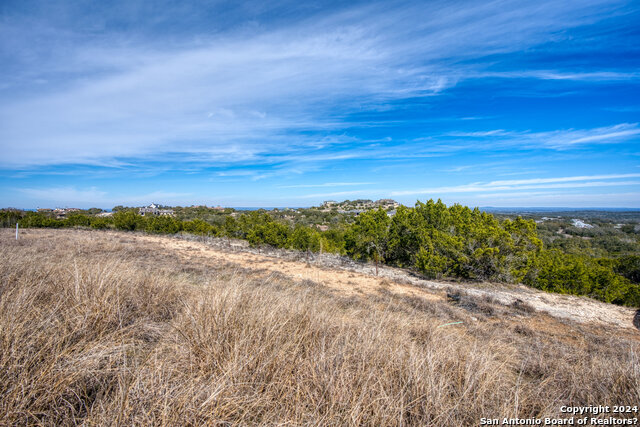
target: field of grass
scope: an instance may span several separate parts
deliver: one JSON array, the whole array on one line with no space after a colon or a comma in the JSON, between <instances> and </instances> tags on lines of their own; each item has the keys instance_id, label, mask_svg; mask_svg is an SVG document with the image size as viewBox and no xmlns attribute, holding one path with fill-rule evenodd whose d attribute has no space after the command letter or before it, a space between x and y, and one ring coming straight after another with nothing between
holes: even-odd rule
<instances>
[{"instance_id":1,"label":"field of grass","mask_svg":"<svg viewBox=\"0 0 640 427\"><path fill-rule=\"evenodd\" d=\"M476 300L463 296L448 302L398 294L381 287L377 292L348 296L313 282L222 262L204 262L201 258L178 256L174 248L137 240L133 234L66 230L29 231L16 243L9 230L1 230L0 245L0 425L30 424L49 425L310 425L478 425L481 417L500 418L559 417L561 405L637 405L640 401L640 334L634 330L561 321L523 306L502 306L489 299Z\"/></svg>"}]
</instances>

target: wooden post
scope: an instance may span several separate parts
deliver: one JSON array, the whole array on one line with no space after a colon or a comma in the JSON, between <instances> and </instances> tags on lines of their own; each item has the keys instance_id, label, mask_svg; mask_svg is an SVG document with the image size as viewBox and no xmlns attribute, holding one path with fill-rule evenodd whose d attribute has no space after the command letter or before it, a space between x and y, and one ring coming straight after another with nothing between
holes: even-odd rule
<instances>
[{"instance_id":1,"label":"wooden post","mask_svg":"<svg viewBox=\"0 0 640 427\"><path fill-rule=\"evenodd\" d=\"M16 235L15 237L17 241L19 237L18 233L19 229L19 224L17 221L16 226Z\"/></svg>"}]
</instances>

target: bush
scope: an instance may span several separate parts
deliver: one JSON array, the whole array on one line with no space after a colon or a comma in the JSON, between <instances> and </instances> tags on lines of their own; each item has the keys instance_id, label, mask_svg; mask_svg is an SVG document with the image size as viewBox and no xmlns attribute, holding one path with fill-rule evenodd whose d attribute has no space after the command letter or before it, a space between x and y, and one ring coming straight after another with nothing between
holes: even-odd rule
<instances>
[{"instance_id":1,"label":"bush","mask_svg":"<svg viewBox=\"0 0 640 427\"><path fill-rule=\"evenodd\" d=\"M258 246L262 244L266 244L280 248L284 248L288 246L290 230L289 227L283 224L272 221L268 223L256 226L247 233L247 240L254 246Z\"/></svg>"},{"instance_id":2,"label":"bush","mask_svg":"<svg viewBox=\"0 0 640 427\"><path fill-rule=\"evenodd\" d=\"M165 234L175 234L182 230L182 222L172 217L166 216L158 216L149 218L146 222L145 231L150 233Z\"/></svg>"},{"instance_id":3,"label":"bush","mask_svg":"<svg viewBox=\"0 0 640 427\"><path fill-rule=\"evenodd\" d=\"M12 210L4 210L0 212L0 227L15 227L16 223L23 217L20 211Z\"/></svg>"},{"instance_id":4,"label":"bush","mask_svg":"<svg viewBox=\"0 0 640 427\"><path fill-rule=\"evenodd\" d=\"M634 294L629 289L631 284L628 280L617 274L608 265L603 265L596 260L569 254L564 254L556 250L542 252L536 259L525 280L525 284L547 291L580 295L586 295L606 302L633 305Z\"/></svg>"},{"instance_id":5,"label":"bush","mask_svg":"<svg viewBox=\"0 0 640 427\"><path fill-rule=\"evenodd\" d=\"M617 259L614 267L616 272L630 280L632 282L637 284L640 283L640 255L628 255Z\"/></svg>"},{"instance_id":6,"label":"bush","mask_svg":"<svg viewBox=\"0 0 640 427\"><path fill-rule=\"evenodd\" d=\"M322 238L318 232L308 227L302 225L298 225L291 234L288 246L296 250L316 252L320 251L322 242Z\"/></svg>"},{"instance_id":7,"label":"bush","mask_svg":"<svg viewBox=\"0 0 640 427\"><path fill-rule=\"evenodd\" d=\"M110 222L110 221L105 218L101 217L96 217L98 218L93 218L91 222L91 227L94 229L105 229L109 228Z\"/></svg>"},{"instance_id":8,"label":"bush","mask_svg":"<svg viewBox=\"0 0 640 427\"><path fill-rule=\"evenodd\" d=\"M428 251L423 248L420 248L416 260L415 267L428 278L439 278L449 270L448 265L451 261L447 258Z\"/></svg>"},{"instance_id":9,"label":"bush","mask_svg":"<svg viewBox=\"0 0 640 427\"><path fill-rule=\"evenodd\" d=\"M91 224L91 217L81 214L72 214L64 220L65 226L70 227L79 227L77 226L89 227Z\"/></svg>"},{"instance_id":10,"label":"bush","mask_svg":"<svg viewBox=\"0 0 640 427\"><path fill-rule=\"evenodd\" d=\"M116 229L128 231L133 231L137 229L143 229L144 219L143 217L131 211L117 211L113 216L113 222Z\"/></svg>"},{"instance_id":11,"label":"bush","mask_svg":"<svg viewBox=\"0 0 640 427\"><path fill-rule=\"evenodd\" d=\"M182 227L183 231L194 234L206 236L211 235L215 236L219 234L219 230L215 227L208 223L200 219L194 219L194 220L182 222Z\"/></svg>"}]
</instances>

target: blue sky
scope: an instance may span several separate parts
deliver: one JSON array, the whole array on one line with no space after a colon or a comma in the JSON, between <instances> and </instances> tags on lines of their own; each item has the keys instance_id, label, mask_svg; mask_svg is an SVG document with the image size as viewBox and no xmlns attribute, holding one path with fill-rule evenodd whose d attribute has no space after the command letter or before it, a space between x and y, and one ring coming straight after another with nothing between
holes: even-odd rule
<instances>
[{"instance_id":1,"label":"blue sky","mask_svg":"<svg viewBox=\"0 0 640 427\"><path fill-rule=\"evenodd\" d=\"M0 205L27 208L65 206L110 208L115 205L161 204L248 206L310 206L327 199L392 198L409 205L431 198L475 206L640 207L640 3L627 1L433 1L425 2L173 1L56 1L2 0L0 10Z\"/></svg>"}]
</instances>

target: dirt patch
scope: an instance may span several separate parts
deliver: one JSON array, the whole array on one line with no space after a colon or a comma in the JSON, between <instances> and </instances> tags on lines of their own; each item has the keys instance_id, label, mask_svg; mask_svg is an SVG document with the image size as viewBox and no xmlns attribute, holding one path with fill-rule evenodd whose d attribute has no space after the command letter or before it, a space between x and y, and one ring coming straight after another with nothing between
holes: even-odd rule
<instances>
[{"instance_id":1,"label":"dirt patch","mask_svg":"<svg viewBox=\"0 0 640 427\"><path fill-rule=\"evenodd\" d=\"M365 293L375 293L381 288L386 288L397 294L406 295L417 295L432 300L443 300L443 296L437 292L433 292L410 285L394 282L383 276L376 277L362 272L354 272L347 269L327 268L316 260L309 262L285 259L272 255L260 254L237 250L237 245L233 251L213 247L205 243L175 239L158 236L140 235L138 239L161 245L165 248L174 250L177 255L186 259L205 258L216 263L228 263L240 266L249 266L253 269L280 273L299 281L311 281L328 287L349 296Z\"/></svg>"}]
</instances>

